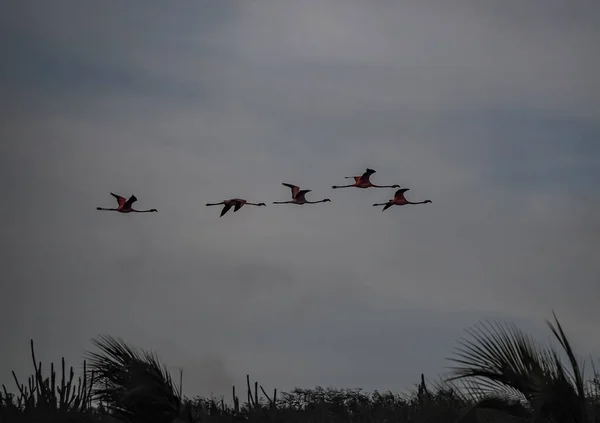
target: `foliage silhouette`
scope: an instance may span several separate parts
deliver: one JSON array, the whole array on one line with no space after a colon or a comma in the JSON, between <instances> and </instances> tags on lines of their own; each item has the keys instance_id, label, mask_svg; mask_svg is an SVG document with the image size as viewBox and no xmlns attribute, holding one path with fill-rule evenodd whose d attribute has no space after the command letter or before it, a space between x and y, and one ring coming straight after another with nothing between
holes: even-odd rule
<instances>
[{"instance_id":1,"label":"foliage silhouette","mask_svg":"<svg viewBox=\"0 0 600 423\"><path fill-rule=\"evenodd\" d=\"M18 390L17 394L9 393L7 387L3 383L0 395L0 423L11 421L12 422L44 421L48 422L59 421L67 417L75 418L79 421L92 421L91 396L91 390L95 373L87 371L87 362L83 363L83 378L79 377L76 384L74 379L75 373L73 367L70 367L68 380L65 373L66 368L64 356L61 361L61 378L57 381L54 363L50 363L50 376L44 377L41 363L36 360L33 339L30 343L31 354L34 370L34 374L27 379L27 384L21 383L13 370L12 375Z\"/></svg>"},{"instance_id":2,"label":"foliage silhouette","mask_svg":"<svg viewBox=\"0 0 600 423\"><path fill-rule=\"evenodd\" d=\"M65 379L63 359L63 378L57 386L53 365L50 378L43 378L31 344L35 373L29 380L29 386L21 385L16 378L19 395L10 394L4 385L0 397L0 423L39 421L49 422L132 423L181 423L246 421L251 422L357 422L468 423L491 422L536 423L583 423L600 422L597 417L600 406L600 380L594 368L592 379L586 383L582 368L555 314L554 322L546 321L566 359L553 347L540 345L512 324L482 323L468 330L469 337L461 340L454 356L449 359L456 364L449 378L428 385L423 374L417 387L402 395L389 392L366 393L359 390L325 388L305 389L296 388L289 392L269 393L247 375L246 400L241 402L234 385L232 403L226 403L224 398L183 397L180 387L176 387L167 369L154 353L136 350L117 337L104 336L92 341L99 351L88 353L89 367L84 361L84 376L75 387L72 368L69 379Z\"/></svg>"},{"instance_id":3,"label":"foliage silhouette","mask_svg":"<svg viewBox=\"0 0 600 423\"><path fill-rule=\"evenodd\" d=\"M550 346L541 346L514 325L494 323L483 323L468 331L471 339L462 339L455 358L449 359L460 365L453 368L454 376L449 381L466 378L470 380L472 397L480 396L481 400L474 406L472 410L485 408L499 410L506 414L514 412L524 420L526 416L536 421L544 421L560 423L584 423L589 421L583 374L569 342L555 314L554 323L546 321L567 356L570 371L563 363L557 350Z\"/></svg>"},{"instance_id":4,"label":"foliage silhouette","mask_svg":"<svg viewBox=\"0 0 600 423\"><path fill-rule=\"evenodd\" d=\"M179 413L181 402L181 396L175 387L166 366L162 365L155 354L143 351L138 351L125 344L123 340L109 336L103 336L98 340L91 341L101 351L88 353L91 370L97 374L92 391L94 398L107 404L108 408L123 421L134 423L171 423Z\"/></svg>"}]
</instances>

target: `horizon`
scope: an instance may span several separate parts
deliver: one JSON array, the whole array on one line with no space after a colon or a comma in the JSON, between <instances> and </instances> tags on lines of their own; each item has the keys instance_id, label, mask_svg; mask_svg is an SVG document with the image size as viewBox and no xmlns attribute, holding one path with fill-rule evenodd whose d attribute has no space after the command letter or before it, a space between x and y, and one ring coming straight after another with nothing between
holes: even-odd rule
<instances>
[{"instance_id":1,"label":"horizon","mask_svg":"<svg viewBox=\"0 0 600 423\"><path fill-rule=\"evenodd\" d=\"M0 45L6 65L0 68L3 114L0 170L6 183L0 217L2 235L0 318L10 327L1 330L0 379L10 387L12 369L20 378L30 374L29 338L35 343L38 360L58 363L62 355L74 369L99 334L111 334L138 348L153 350L170 369L183 368L190 395L228 395L232 385L245 386L245 374L270 389L323 386L401 392L424 377L432 381L444 372L447 357L466 328L489 318L514 323L543 343L551 337L544 324L554 309L580 357L600 357L600 340L596 340L600 231L600 142L600 94L597 87L600 64L596 49L600 3L519 2L459 1L451 6L441 0L365 3L355 0L181 2L174 6L152 1L86 3L66 0L51 3L33 0L10 3L0 20ZM395 206L385 211L371 205L389 200L396 189L330 189L351 182L343 177L363 174L366 168L376 169L372 183L408 187L409 201L432 200L431 204ZM159 213L127 214L98 212L95 208L117 206L110 193L137 196L136 209L157 208ZM291 199L284 181L310 190L308 200L332 199L328 203L298 206L270 204ZM220 208L204 205L235 197L268 204L219 215Z\"/></svg>"}]
</instances>

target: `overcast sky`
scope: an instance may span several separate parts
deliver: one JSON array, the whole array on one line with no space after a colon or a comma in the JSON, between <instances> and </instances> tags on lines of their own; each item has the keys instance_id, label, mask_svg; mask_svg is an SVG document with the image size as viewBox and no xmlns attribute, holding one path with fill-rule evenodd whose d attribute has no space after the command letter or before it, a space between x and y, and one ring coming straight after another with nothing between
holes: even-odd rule
<instances>
[{"instance_id":1,"label":"overcast sky","mask_svg":"<svg viewBox=\"0 0 600 423\"><path fill-rule=\"evenodd\" d=\"M0 171L3 199L0 216L2 282L0 288L0 381L14 390L10 369L24 379L31 373L28 341L33 338L42 361L65 359L78 366L92 338L104 333L122 337L134 346L155 350L170 367L184 367L184 394L224 394L229 398L232 383L243 384L247 372L269 390L320 385L402 390L417 382L421 371L434 380L444 371L456 340L481 318L515 322L544 341L549 337L543 321L555 310L581 355L600 357L600 285L600 83L599 28L600 2L455 0L382 1L335 0L159 1L14 0L6 3L0 18ZM432 204L381 209L371 205L391 198L394 189L330 189L369 167L375 169L373 183L403 185L410 201L433 200ZM111 192L138 197L137 208L157 208L159 213L132 215L95 211L96 206L115 207ZM331 203L300 206L270 204L291 197L283 181L311 190L308 199L331 198ZM219 218L220 209L203 205L235 197L269 204L265 208L247 207Z\"/></svg>"}]
</instances>

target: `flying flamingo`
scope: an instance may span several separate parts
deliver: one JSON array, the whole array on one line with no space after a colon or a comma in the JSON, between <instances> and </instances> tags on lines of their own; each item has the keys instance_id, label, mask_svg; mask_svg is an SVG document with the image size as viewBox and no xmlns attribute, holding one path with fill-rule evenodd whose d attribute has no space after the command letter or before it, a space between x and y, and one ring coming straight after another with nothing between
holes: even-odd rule
<instances>
[{"instance_id":1,"label":"flying flamingo","mask_svg":"<svg viewBox=\"0 0 600 423\"><path fill-rule=\"evenodd\" d=\"M376 185L370 182L370 176L376 172L374 169L367 168L365 172L360 176L344 177L347 179L354 179L356 183L342 186L335 185L331 187L334 189L349 187L366 188L372 187L379 188L400 188L400 185L394 184L396 185L390 185L384 186Z\"/></svg>"},{"instance_id":2,"label":"flying flamingo","mask_svg":"<svg viewBox=\"0 0 600 423\"><path fill-rule=\"evenodd\" d=\"M266 203L254 203L248 202L244 199L236 198L232 198L234 199L225 200L221 202L217 203L207 203L206 206L211 206L224 205L222 210L220 216L221 217L228 212L231 207L234 207L234 212L236 212L245 205L266 206Z\"/></svg>"},{"instance_id":3,"label":"flying flamingo","mask_svg":"<svg viewBox=\"0 0 600 423\"><path fill-rule=\"evenodd\" d=\"M389 202L377 204L373 204L373 206L384 206L383 211L384 211L393 205L397 205L400 206L410 204L417 204L432 203L431 199L419 202L410 202L404 197L404 193L410 189L406 188L403 188L396 191L393 198L388 201Z\"/></svg>"},{"instance_id":4,"label":"flying flamingo","mask_svg":"<svg viewBox=\"0 0 600 423\"><path fill-rule=\"evenodd\" d=\"M158 212L158 210L153 208L154 209L142 210L137 210L132 208L132 204L138 200L133 193L130 198L126 200L124 197L115 194L111 192L110 194L117 199L118 204L118 208L107 208L97 207L96 210L112 211L116 211L122 213L129 213L134 212L141 213L154 212Z\"/></svg>"},{"instance_id":5,"label":"flying flamingo","mask_svg":"<svg viewBox=\"0 0 600 423\"><path fill-rule=\"evenodd\" d=\"M291 188L292 194L292 201L273 202L273 204L296 204L300 205L307 204L313 204L325 202L330 202L331 200L327 198L319 201L309 201L305 199L305 194L313 190L302 190L297 186L291 184L285 183L281 184L290 188Z\"/></svg>"}]
</instances>

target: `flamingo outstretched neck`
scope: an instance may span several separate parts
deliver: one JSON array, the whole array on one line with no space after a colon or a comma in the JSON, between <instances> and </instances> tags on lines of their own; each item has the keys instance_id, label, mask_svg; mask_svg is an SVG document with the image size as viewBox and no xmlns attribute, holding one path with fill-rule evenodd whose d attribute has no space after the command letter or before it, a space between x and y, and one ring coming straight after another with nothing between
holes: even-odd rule
<instances>
[{"instance_id":1,"label":"flamingo outstretched neck","mask_svg":"<svg viewBox=\"0 0 600 423\"><path fill-rule=\"evenodd\" d=\"M367 168L365 172L360 176L347 176L343 178L348 179L353 179L355 180L354 184L344 185L341 186L337 185L333 185L331 189L336 189L349 187L366 188L372 187L377 188L400 188L400 185L395 184L393 185L379 185L373 184L370 180L370 176L376 172L374 169Z\"/></svg>"},{"instance_id":2,"label":"flamingo outstretched neck","mask_svg":"<svg viewBox=\"0 0 600 423\"><path fill-rule=\"evenodd\" d=\"M132 204L137 201L137 197L132 194L129 199L125 199L125 197L115 194L111 192L110 194L117 199L118 207L114 208L110 208L96 207L96 210L107 211L116 211L122 213L141 213L158 212L158 210L154 208L145 210L138 210L132 208Z\"/></svg>"},{"instance_id":3,"label":"flamingo outstretched neck","mask_svg":"<svg viewBox=\"0 0 600 423\"><path fill-rule=\"evenodd\" d=\"M317 201L311 201L305 200L304 202L300 202L296 200L287 201L273 202L271 203L274 204L300 204L298 205L307 204L314 204L326 202L330 202L331 200L326 198L326 199L321 200Z\"/></svg>"}]
</instances>

